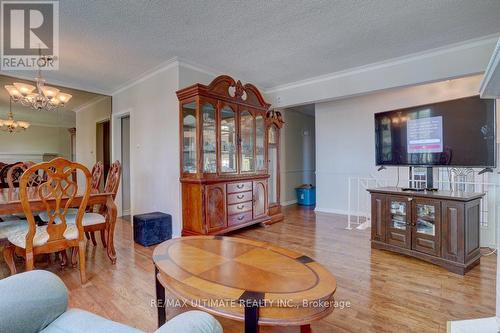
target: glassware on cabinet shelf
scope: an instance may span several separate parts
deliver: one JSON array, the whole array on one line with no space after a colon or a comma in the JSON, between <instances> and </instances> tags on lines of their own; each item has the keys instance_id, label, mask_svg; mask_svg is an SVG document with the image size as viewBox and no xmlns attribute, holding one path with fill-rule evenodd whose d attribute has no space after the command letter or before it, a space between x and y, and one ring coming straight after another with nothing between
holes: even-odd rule
<instances>
[{"instance_id":1,"label":"glassware on cabinet shelf","mask_svg":"<svg viewBox=\"0 0 500 333\"><path fill-rule=\"evenodd\" d=\"M196 117L196 102L190 102L182 106L183 132L183 145L182 168L183 172L188 173L196 173L197 166L196 153L196 128L197 124Z\"/></svg>"},{"instance_id":2,"label":"glassware on cabinet shelf","mask_svg":"<svg viewBox=\"0 0 500 333\"><path fill-rule=\"evenodd\" d=\"M220 128L221 154L220 159L221 157L221 172L225 173L229 173L236 172L236 129L235 112L228 106L224 106L221 110Z\"/></svg>"},{"instance_id":3,"label":"glassware on cabinet shelf","mask_svg":"<svg viewBox=\"0 0 500 333\"><path fill-rule=\"evenodd\" d=\"M208 173L216 173L216 130L215 109L213 105L209 103L204 103L202 107L203 134L203 172Z\"/></svg>"},{"instance_id":4,"label":"glassware on cabinet shelf","mask_svg":"<svg viewBox=\"0 0 500 333\"><path fill-rule=\"evenodd\" d=\"M391 201L390 213L391 215L391 227L396 229L405 230L406 230L407 216L407 204L406 202L396 201Z\"/></svg>"},{"instance_id":5,"label":"glassware on cabinet shelf","mask_svg":"<svg viewBox=\"0 0 500 333\"><path fill-rule=\"evenodd\" d=\"M247 111L242 111L240 117L241 143L241 171L245 172L254 171L254 132L255 124L253 115Z\"/></svg>"},{"instance_id":6,"label":"glassware on cabinet shelf","mask_svg":"<svg viewBox=\"0 0 500 333\"><path fill-rule=\"evenodd\" d=\"M416 207L416 215L417 219L416 224L416 228L418 233L435 236L436 211L435 205L417 204Z\"/></svg>"},{"instance_id":7,"label":"glassware on cabinet shelf","mask_svg":"<svg viewBox=\"0 0 500 333\"><path fill-rule=\"evenodd\" d=\"M264 141L265 131L265 127L264 118L260 115L259 114L256 118L256 170L258 171L265 170L265 148Z\"/></svg>"}]
</instances>

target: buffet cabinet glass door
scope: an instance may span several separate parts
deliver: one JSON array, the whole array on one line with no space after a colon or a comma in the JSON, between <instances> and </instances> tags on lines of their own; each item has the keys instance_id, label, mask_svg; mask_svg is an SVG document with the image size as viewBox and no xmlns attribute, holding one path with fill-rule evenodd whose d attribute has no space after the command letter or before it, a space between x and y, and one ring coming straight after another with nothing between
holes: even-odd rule
<instances>
[{"instance_id":1,"label":"buffet cabinet glass door","mask_svg":"<svg viewBox=\"0 0 500 333\"><path fill-rule=\"evenodd\" d=\"M182 157L182 172L186 174L197 174L197 126L196 103L195 101L183 103L182 108Z\"/></svg>"},{"instance_id":2,"label":"buffet cabinet glass door","mask_svg":"<svg viewBox=\"0 0 500 333\"><path fill-rule=\"evenodd\" d=\"M215 174L217 171L217 143L216 106L218 104L214 101L201 101L202 134L202 165L203 173L210 173Z\"/></svg>"},{"instance_id":3,"label":"buffet cabinet glass door","mask_svg":"<svg viewBox=\"0 0 500 333\"><path fill-rule=\"evenodd\" d=\"M410 248L411 246L411 202L408 197L388 196L387 205L389 214L387 214L386 227L386 236L388 243L401 247Z\"/></svg>"},{"instance_id":4,"label":"buffet cabinet glass door","mask_svg":"<svg viewBox=\"0 0 500 333\"><path fill-rule=\"evenodd\" d=\"M235 173L237 172L237 156L238 152L237 135L237 107L229 104L224 104L220 110L220 171L222 174Z\"/></svg>"},{"instance_id":5,"label":"buffet cabinet glass door","mask_svg":"<svg viewBox=\"0 0 500 333\"><path fill-rule=\"evenodd\" d=\"M412 215L412 225L413 229L412 236L412 249L429 254L439 256L440 254L440 246L441 212L439 201L423 198L416 198L413 200Z\"/></svg>"}]
</instances>

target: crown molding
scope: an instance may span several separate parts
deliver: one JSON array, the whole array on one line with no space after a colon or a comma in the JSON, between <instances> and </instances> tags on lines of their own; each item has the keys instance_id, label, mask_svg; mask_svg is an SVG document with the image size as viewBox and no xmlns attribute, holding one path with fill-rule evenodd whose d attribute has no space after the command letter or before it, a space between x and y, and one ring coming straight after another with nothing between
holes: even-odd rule
<instances>
[{"instance_id":1,"label":"crown molding","mask_svg":"<svg viewBox=\"0 0 500 333\"><path fill-rule=\"evenodd\" d=\"M270 94L286 90L293 88L297 88L326 81L332 80L352 75L384 68L390 67L395 65L409 63L418 60L432 57L448 53L472 48L493 43L500 37L500 33L496 33L478 38L469 40L440 47L399 57L389 59L365 65L359 66L344 70L339 71L310 78L272 87L264 90L264 94Z\"/></svg>"},{"instance_id":2,"label":"crown molding","mask_svg":"<svg viewBox=\"0 0 500 333\"><path fill-rule=\"evenodd\" d=\"M97 96L87 102L72 110L73 112L77 113L82 111L108 98L111 96Z\"/></svg>"},{"instance_id":3,"label":"crown molding","mask_svg":"<svg viewBox=\"0 0 500 333\"><path fill-rule=\"evenodd\" d=\"M142 82L160 73L176 66L178 66L179 61L177 57L173 57L163 62L151 69L144 72L132 79L117 87L111 94L112 97Z\"/></svg>"},{"instance_id":4,"label":"crown molding","mask_svg":"<svg viewBox=\"0 0 500 333\"><path fill-rule=\"evenodd\" d=\"M226 73L212 68L204 65L199 64L195 62L182 58L178 58L178 60L179 66L190 69L215 77L222 75Z\"/></svg>"},{"instance_id":5,"label":"crown molding","mask_svg":"<svg viewBox=\"0 0 500 333\"><path fill-rule=\"evenodd\" d=\"M484 77L480 85L480 96L483 98L500 98L500 39L498 39L496 46L485 72Z\"/></svg>"}]
</instances>

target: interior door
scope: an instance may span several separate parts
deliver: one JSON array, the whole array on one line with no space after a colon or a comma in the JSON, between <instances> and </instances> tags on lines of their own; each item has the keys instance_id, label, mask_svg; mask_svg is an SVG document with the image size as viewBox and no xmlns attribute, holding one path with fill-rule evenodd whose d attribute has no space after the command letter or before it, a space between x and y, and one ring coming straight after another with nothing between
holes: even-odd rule
<instances>
[{"instance_id":1,"label":"interior door","mask_svg":"<svg viewBox=\"0 0 500 333\"><path fill-rule=\"evenodd\" d=\"M267 206L267 180L259 180L253 182L253 215L254 219L266 216L268 207Z\"/></svg>"},{"instance_id":2,"label":"interior door","mask_svg":"<svg viewBox=\"0 0 500 333\"><path fill-rule=\"evenodd\" d=\"M387 243L405 248L411 248L411 213L411 198L402 196L387 196L387 201L386 232Z\"/></svg>"},{"instance_id":3,"label":"interior door","mask_svg":"<svg viewBox=\"0 0 500 333\"><path fill-rule=\"evenodd\" d=\"M441 255L440 254L441 215L441 211L440 202L435 200L423 198L417 198L413 200L412 215L412 226L413 230L412 235L412 249L421 252L437 256Z\"/></svg>"},{"instance_id":4,"label":"interior door","mask_svg":"<svg viewBox=\"0 0 500 333\"><path fill-rule=\"evenodd\" d=\"M225 184L216 184L212 185L206 185L206 221L208 232L216 231L227 227L226 200L226 195Z\"/></svg>"}]
</instances>

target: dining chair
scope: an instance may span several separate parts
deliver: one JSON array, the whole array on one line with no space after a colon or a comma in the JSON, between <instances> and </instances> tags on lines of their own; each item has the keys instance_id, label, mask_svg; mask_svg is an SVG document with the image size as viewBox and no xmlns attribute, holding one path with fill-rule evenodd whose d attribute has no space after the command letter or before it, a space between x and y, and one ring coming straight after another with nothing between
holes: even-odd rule
<instances>
[{"instance_id":1,"label":"dining chair","mask_svg":"<svg viewBox=\"0 0 500 333\"><path fill-rule=\"evenodd\" d=\"M91 191L98 191L102 177L103 173L103 164L100 160L94 164L94 165L92 169L91 176ZM48 222L49 218L47 212L41 212L39 215L40 219L44 222ZM76 215L77 213L77 209L73 208L69 208L71 209L68 209L68 216L69 214ZM87 232L86 234L86 238L90 240L90 237ZM73 174L73 180L77 181L76 180L75 174Z\"/></svg>"},{"instance_id":2,"label":"dining chair","mask_svg":"<svg viewBox=\"0 0 500 333\"><path fill-rule=\"evenodd\" d=\"M10 164L5 164L0 170L0 188L8 188L7 177L7 173L10 168L15 165L20 163L22 162L18 162Z\"/></svg>"},{"instance_id":3,"label":"dining chair","mask_svg":"<svg viewBox=\"0 0 500 333\"><path fill-rule=\"evenodd\" d=\"M106 232L108 224L108 217L105 205L102 205L97 208L97 212L93 212L93 211L85 213L83 217L84 232L89 234L93 245L97 245L94 232L100 231L101 241L104 247L107 247L106 238ZM112 193L113 200L115 200L119 185L121 176L121 163L117 160L111 164L106 180L103 193Z\"/></svg>"},{"instance_id":4,"label":"dining chair","mask_svg":"<svg viewBox=\"0 0 500 333\"><path fill-rule=\"evenodd\" d=\"M29 161L27 162L20 162L9 167L6 173L7 183L9 188L12 189L19 187L19 181L21 176L27 169L36 163ZM39 173L34 173L31 177L28 186L36 186L40 184L42 179Z\"/></svg>"},{"instance_id":5,"label":"dining chair","mask_svg":"<svg viewBox=\"0 0 500 333\"><path fill-rule=\"evenodd\" d=\"M7 238L9 243L4 250L4 257L12 274L16 274L16 268L14 262L14 254L24 257L27 271L34 269L34 256L41 254L55 253L71 249L77 249L79 257L80 275L82 284L86 282L85 263L85 241L82 220L90 195L91 174L84 165L61 158L57 158L50 161L36 164L27 169L20 178L19 191L20 200L28 222L28 229L10 234ZM34 198L39 200L50 218L47 225L37 226L30 202ZM42 184L37 187L28 187L31 176L41 171L47 177ZM83 173L84 187L74 181L72 175L74 171ZM68 215L68 209L77 204L80 199L77 215ZM71 218L71 223L67 220Z\"/></svg>"}]
</instances>

